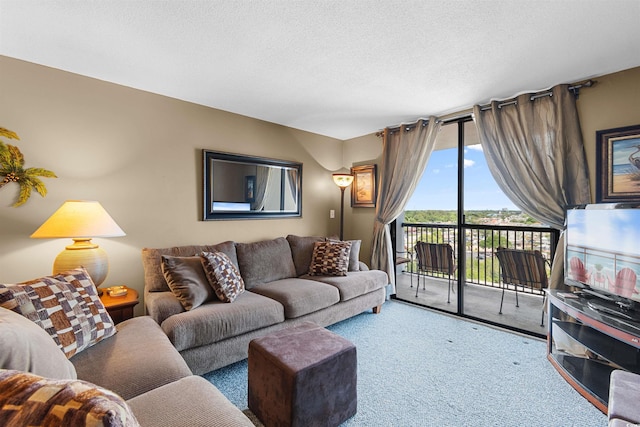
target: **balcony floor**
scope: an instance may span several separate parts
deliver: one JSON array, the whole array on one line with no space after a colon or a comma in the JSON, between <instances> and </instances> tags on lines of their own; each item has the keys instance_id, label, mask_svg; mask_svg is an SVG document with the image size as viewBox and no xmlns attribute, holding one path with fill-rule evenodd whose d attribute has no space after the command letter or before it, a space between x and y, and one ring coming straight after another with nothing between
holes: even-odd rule
<instances>
[{"instance_id":1,"label":"balcony floor","mask_svg":"<svg viewBox=\"0 0 640 427\"><path fill-rule=\"evenodd\" d=\"M464 287L464 314L494 323L543 336L547 334L547 321L545 312L545 326L540 326L542 312L543 296L535 295L518 292L519 308L515 304L515 292L509 290L505 292L502 314L499 314L500 302L502 289L468 283ZM417 275L413 275L413 286L411 286L411 273L397 273L396 297L402 300L455 313L457 312L457 293L451 293L451 303L447 303L447 291L448 281L444 279L426 277L426 285L423 291L424 276L420 280L420 289L416 298Z\"/></svg>"}]
</instances>

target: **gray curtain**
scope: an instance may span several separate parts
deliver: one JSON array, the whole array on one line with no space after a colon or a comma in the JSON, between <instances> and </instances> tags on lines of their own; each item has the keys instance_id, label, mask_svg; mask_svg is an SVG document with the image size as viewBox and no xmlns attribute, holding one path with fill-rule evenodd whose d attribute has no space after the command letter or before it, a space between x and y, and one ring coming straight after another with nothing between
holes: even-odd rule
<instances>
[{"instance_id":1,"label":"gray curtain","mask_svg":"<svg viewBox=\"0 0 640 427\"><path fill-rule=\"evenodd\" d=\"M414 191L423 173L429 158L433 150L436 137L441 124L434 116L427 121L420 121L412 126L403 126L396 130L385 129L383 137L383 149L380 173L379 188L376 206L376 214L373 231L372 254L371 264L373 268L387 272L392 288L391 293L395 293L395 257L392 251L389 224L401 214Z\"/></svg>"},{"instance_id":2,"label":"gray curtain","mask_svg":"<svg viewBox=\"0 0 640 427\"><path fill-rule=\"evenodd\" d=\"M488 165L494 178L502 190L518 208L542 222L560 230L564 227L565 210L569 205L590 203L590 189L587 164L574 95L568 89L568 85L557 85L551 91L551 95L533 98L530 93L517 96L515 103L492 102L490 108L484 110L478 105L474 106L474 117ZM564 249L562 234L554 260L550 287L563 287Z\"/></svg>"}]
</instances>

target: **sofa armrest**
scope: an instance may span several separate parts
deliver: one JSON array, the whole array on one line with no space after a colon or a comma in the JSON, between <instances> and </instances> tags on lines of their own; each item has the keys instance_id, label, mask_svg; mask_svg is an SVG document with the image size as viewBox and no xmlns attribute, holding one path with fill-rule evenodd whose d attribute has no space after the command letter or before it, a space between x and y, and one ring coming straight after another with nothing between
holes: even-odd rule
<instances>
[{"instance_id":1,"label":"sofa armrest","mask_svg":"<svg viewBox=\"0 0 640 427\"><path fill-rule=\"evenodd\" d=\"M116 334L73 356L70 360L75 367L78 378L111 390L125 399L129 399L143 393L192 374L185 361L174 347L158 324L148 316L131 318L117 325Z\"/></svg>"},{"instance_id":2,"label":"sofa armrest","mask_svg":"<svg viewBox=\"0 0 640 427\"><path fill-rule=\"evenodd\" d=\"M367 264L361 261L359 261L359 271L369 271L370 269Z\"/></svg>"},{"instance_id":3,"label":"sofa armrest","mask_svg":"<svg viewBox=\"0 0 640 427\"><path fill-rule=\"evenodd\" d=\"M185 312L184 308L176 296L171 291L155 292L150 292L145 290L144 300L147 313L154 321L160 325L166 319L173 315Z\"/></svg>"},{"instance_id":4,"label":"sofa armrest","mask_svg":"<svg viewBox=\"0 0 640 427\"><path fill-rule=\"evenodd\" d=\"M129 400L127 402L141 426L158 426L185 427L214 425L221 427L254 427L254 424L215 387L206 380L198 376L190 376L145 393Z\"/></svg>"}]
</instances>

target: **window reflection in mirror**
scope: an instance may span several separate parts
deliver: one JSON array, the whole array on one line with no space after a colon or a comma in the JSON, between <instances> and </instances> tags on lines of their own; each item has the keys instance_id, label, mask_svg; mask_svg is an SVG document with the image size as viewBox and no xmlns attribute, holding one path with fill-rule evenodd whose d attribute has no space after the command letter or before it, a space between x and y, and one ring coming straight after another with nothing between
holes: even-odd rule
<instances>
[{"instance_id":1,"label":"window reflection in mirror","mask_svg":"<svg viewBox=\"0 0 640 427\"><path fill-rule=\"evenodd\" d=\"M301 217L301 194L302 164L294 162L203 150L204 168L204 220L282 217Z\"/></svg>"}]
</instances>

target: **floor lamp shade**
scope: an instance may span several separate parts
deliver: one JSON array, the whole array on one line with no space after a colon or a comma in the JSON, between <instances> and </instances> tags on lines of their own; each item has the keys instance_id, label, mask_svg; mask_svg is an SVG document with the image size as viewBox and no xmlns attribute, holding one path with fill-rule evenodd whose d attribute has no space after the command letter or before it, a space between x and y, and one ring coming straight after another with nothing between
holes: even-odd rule
<instances>
[{"instance_id":1,"label":"floor lamp shade","mask_svg":"<svg viewBox=\"0 0 640 427\"><path fill-rule=\"evenodd\" d=\"M114 237L125 236L125 232L121 229L101 205L96 201L88 201L68 200L32 234L30 238L72 238L74 243L68 246L56 257L53 267L54 274L81 266L85 268L97 287L105 280L108 272L108 258L106 252L96 244L90 241L94 237Z\"/></svg>"}]
</instances>

